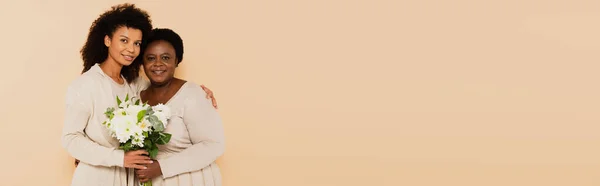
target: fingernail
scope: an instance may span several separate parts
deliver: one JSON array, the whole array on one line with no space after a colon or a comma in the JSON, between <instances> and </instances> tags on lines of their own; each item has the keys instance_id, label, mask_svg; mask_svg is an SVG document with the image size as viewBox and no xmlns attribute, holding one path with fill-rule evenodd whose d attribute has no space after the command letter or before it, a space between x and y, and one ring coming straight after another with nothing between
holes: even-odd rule
<instances>
[{"instance_id":1,"label":"fingernail","mask_svg":"<svg viewBox=\"0 0 600 186\"><path fill-rule=\"evenodd\" d=\"M149 161L149 163L153 163L153 161Z\"/></svg>"}]
</instances>

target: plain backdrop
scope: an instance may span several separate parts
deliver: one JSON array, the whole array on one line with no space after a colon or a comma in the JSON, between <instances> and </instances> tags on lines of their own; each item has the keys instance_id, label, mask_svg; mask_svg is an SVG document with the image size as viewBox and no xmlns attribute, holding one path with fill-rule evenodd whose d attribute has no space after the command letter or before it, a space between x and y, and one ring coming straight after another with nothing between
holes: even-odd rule
<instances>
[{"instance_id":1,"label":"plain backdrop","mask_svg":"<svg viewBox=\"0 0 600 186\"><path fill-rule=\"evenodd\" d=\"M207 86L215 92L225 127L227 153L217 161L221 167L225 186L455 186L600 186L600 73L600 10L600 1L594 0L361 0L226 0L220 1L142 0L133 2L150 13L155 26L174 29L183 37L185 45L184 60L175 76ZM0 185L13 186L49 185L68 185L74 169L73 160L60 145L64 111L64 97L67 85L80 74L82 63L79 53L92 21L111 6L127 1L26 0L16 1L2 0L0 4L0 69L0 144Z\"/></svg>"}]
</instances>

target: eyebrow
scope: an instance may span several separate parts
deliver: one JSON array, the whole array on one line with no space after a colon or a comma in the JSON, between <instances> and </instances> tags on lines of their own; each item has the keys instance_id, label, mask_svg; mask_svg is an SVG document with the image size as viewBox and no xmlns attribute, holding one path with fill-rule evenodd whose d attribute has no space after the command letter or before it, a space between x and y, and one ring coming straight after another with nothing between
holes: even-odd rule
<instances>
[{"instance_id":1,"label":"eyebrow","mask_svg":"<svg viewBox=\"0 0 600 186\"><path fill-rule=\"evenodd\" d=\"M125 39L130 39L130 38L124 35L119 35L122 37L127 38ZM142 41L140 40L135 40L138 41Z\"/></svg>"}]
</instances>

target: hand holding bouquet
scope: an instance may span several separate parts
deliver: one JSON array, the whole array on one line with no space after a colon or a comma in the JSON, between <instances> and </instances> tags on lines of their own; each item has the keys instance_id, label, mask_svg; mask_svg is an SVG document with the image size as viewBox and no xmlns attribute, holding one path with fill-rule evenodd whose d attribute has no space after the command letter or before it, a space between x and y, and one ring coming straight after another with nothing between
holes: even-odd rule
<instances>
[{"instance_id":1,"label":"hand holding bouquet","mask_svg":"<svg viewBox=\"0 0 600 186\"><path fill-rule=\"evenodd\" d=\"M102 123L111 132L112 136L119 140L120 144L119 148L127 152L137 150L146 150L149 154L150 158L155 159L158 153L158 145L163 145L168 143L172 135L164 132L166 126L171 115L170 110L167 106L160 104L155 106L151 106L145 103L140 103L140 100L130 99L128 95L123 101L117 96L117 107L108 107L105 113L108 119ZM143 186L152 186L151 182L146 182Z\"/></svg>"}]
</instances>

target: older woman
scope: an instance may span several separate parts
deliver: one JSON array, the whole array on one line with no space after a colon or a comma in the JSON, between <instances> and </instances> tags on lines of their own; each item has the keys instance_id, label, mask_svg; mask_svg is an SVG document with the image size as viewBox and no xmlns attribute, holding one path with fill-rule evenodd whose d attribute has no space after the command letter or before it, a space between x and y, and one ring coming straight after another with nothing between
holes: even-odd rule
<instances>
[{"instance_id":1,"label":"older woman","mask_svg":"<svg viewBox=\"0 0 600 186\"><path fill-rule=\"evenodd\" d=\"M140 93L141 100L151 105L164 104L171 108L172 115L165 132L172 134L170 142L165 145L159 146L157 160L149 164L147 169L135 170L140 182L151 180L153 185L158 186L217 186L221 185L220 169L214 161L224 153L224 138L222 122L219 115L208 99L201 99L205 94L201 87L194 83L174 77L175 70L183 59L183 42L179 35L168 29L154 29L149 36L147 44L141 55L145 72L151 83L149 87Z\"/></svg>"}]
</instances>

